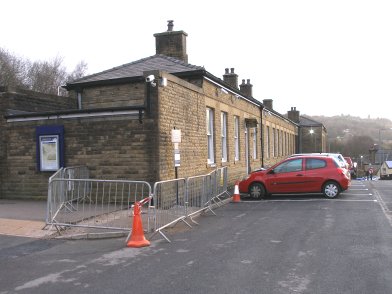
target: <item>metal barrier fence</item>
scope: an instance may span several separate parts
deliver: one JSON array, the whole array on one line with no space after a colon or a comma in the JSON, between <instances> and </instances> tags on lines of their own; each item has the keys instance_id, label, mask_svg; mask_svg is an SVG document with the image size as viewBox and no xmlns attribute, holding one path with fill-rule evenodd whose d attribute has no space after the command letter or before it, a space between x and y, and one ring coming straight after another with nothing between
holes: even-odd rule
<instances>
[{"instance_id":1,"label":"metal barrier fence","mask_svg":"<svg viewBox=\"0 0 392 294\"><path fill-rule=\"evenodd\" d=\"M114 180L76 179L70 177L70 168L68 171L64 169L59 171L49 179L47 217L46 224L58 227L66 226L71 226L95 228L121 230L130 230L132 223L132 204L151 195L151 187L149 183L140 181ZM74 172L81 174L79 170L74 169Z\"/></svg>"},{"instance_id":2,"label":"metal barrier fence","mask_svg":"<svg viewBox=\"0 0 392 294\"><path fill-rule=\"evenodd\" d=\"M122 230L129 230L132 226L132 204L147 197L151 197L147 215L141 216L149 232L160 233L166 240L171 242L161 230L182 222L191 227L187 220L197 223L192 219L196 214L208 211L215 214L212 209L213 205L220 206L225 195L229 197L227 182L228 176L227 167L221 168L205 175L158 182L154 184L153 194L149 183L142 181L112 180L105 180L89 179L89 170L84 166L79 167L63 168L58 171L49 179L47 213L46 224L61 228L70 226Z\"/></svg>"},{"instance_id":3,"label":"metal barrier fence","mask_svg":"<svg viewBox=\"0 0 392 294\"><path fill-rule=\"evenodd\" d=\"M183 221L190 226L184 219L186 218L187 201L186 197L187 193L186 186L186 181L183 177L179 179L157 182L154 185L154 191L152 204L149 208L149 215L152 215L154 220L154 231L160 233L167 241L171 242L162 231L166 227L173 225L180 221Z\"/></svg>"},{"instance_id":4,"label":"metal barrier fence","mask_svg":"<svg viewBox=\"0 0 392 294\"><path fill-rule=\"evenodd\" d=\"M149 215L154 218L154 227L155 233L161 234L166 240L170 242L168 238L162 231L162 230L179 222L184 222L187 226L192 227L186 220L189 218L192 222L197 223L191 218L195 215L208 210L214 214L212 207L213 203L220 207L224 194L229 195L227 189L227 167L216 170L206 175L196 176L174 180L157 182L154 186L153 203L149 208Z\"/></svg>"}]
</instances>

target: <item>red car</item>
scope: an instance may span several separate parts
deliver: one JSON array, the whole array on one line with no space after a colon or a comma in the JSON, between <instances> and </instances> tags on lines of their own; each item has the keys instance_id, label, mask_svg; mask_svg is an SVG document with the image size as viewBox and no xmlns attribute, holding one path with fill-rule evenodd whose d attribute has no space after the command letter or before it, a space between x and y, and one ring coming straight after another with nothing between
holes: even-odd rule
<instances>
[{"instance_id":1,"label":"red car","mask_svg":"<svg viewBox=\"0 0 392 294\"><path fill-rule=\"evenodd\" d=\"M303 155L305 156L292 157L282 161L269 169L253 172L244 180L239 183L239 189L240 193L248 193L251 198L260 199L269 194L302 193L323 193L326 198L336 198L340 192L347 190L351 183L351 179L350 174L347 169L341 167L341 166L333 156L319 156Z\"/></svg>"}]
</instances>

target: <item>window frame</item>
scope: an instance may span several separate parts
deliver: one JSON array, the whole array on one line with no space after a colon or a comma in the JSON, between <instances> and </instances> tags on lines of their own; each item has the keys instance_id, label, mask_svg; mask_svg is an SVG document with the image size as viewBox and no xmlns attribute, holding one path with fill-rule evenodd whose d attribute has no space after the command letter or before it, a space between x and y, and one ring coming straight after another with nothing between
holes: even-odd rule
<instances>
[{"instance_id":1,"label":"window frame","mask_svg":"<svg viewBox=\"0 0 392 294\"><path fill-rule=\"evenodd\" d=\"M215 162L214 138L214 109L207 107L206 110L206 125L207 145L207 163L210 164L214 164Z\"/></svg>"},{"instance_id":2,"label":"window frame","mask_svg":"<svg viewBox=\"0 0 392 294\"><path fill-rule=\"evenodd\" d=\"M222 111L221 114L221 152L222 162L227 162L228 160L228 155L227 128L227 113Z\"/></svg>"},{"instance_id":3,"label":"window frame","mask_svg":"<svg viewBox=\"0 0 392 294\"><path fill-rule=\"evenodd\" d=\"M239 132L240 128L239 121L240 123L239 116L234 116L234 159L235 161L239 161L240 159L240 141Z\"/></svg>"}]
</instances>

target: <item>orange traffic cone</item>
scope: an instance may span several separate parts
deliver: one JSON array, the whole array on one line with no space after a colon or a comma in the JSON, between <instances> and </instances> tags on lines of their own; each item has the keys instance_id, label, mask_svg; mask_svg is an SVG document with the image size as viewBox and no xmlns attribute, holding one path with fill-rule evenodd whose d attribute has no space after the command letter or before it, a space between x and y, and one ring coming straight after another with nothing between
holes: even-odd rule
<instances>
[{"instance_id":1,"label":"orange traffic cone","mask_svg":"<svg viewBox=\"0 0 392 294\"><path fill-rule=\"evenodd\" d=\"M150 242L145 238L144 233L142 226L142 221L140 213L141 208L140 210L141 205L137 202L136 201L134 208L134 216L132 229L131 236L128 242L127 243L127 247L136 247L136 248L148 246L150 245Z\"/></svg>"},{"instance_id":2,"label":"orange traffic cone","mask_svg":"<svg viewBox=\"0 0 392 294\"><path fill-rule=\"evenodd\" d=\"M234 194L232 200L233 203L236 203L241 202L239 191L239 181L236 181L234 190Z\"/></svg>"}]
</instances>

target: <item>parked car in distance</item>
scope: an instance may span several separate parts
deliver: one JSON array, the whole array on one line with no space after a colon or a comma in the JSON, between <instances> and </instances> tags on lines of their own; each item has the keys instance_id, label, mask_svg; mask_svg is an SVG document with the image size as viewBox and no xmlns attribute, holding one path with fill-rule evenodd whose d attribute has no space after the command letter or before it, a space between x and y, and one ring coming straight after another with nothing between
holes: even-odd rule
<instances>
[{"instance_id":1,"label":"parked car in distance","mask_svg":"<svg viewBox=\"0 0 392 294\"><path fill-rule=\"evenodd\" d=\"M353 162L351 158L350 157L346 157L346 155L344 158L346 161L348 165L348 167L350 170L353 166Z\"/></svg>"},{"instance_id":2,"label":"parked car in distance","mask_svg":"<svg viewBox=\"0 0 392 294\"><path fill-rule=\"evenodd\" d=\"M247 178L239 182L239 189L240 193L247 193L252 198L257 199L261 199L270 194L305 193L321 193L328 198L335 198L343 191L347 190L351 183L351 178L348 170L340 165L336 158L332 156L314 155L297 155L299 156L290 157L265 170L256 171L249 174Z\"/></svg>"},{"instance_id":3,"label":"parked car in distance","mask_svg":"<svg viewBox=\"0 0 392 294\"><path fill-rule=\"evenodd\" d=\"M344 157L344 158L346 161L348 165L348 169L350 173L352 179L353 178L357 175L356 174L355 167L353 162L351 158L352 157Z\"/></svg>"}]
</instances>

